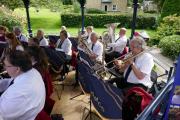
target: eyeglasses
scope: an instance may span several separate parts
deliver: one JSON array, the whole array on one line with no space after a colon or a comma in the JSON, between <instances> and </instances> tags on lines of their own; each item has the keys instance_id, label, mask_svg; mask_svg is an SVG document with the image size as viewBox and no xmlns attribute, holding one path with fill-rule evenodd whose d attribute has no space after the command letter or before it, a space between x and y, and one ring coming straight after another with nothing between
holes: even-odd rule
<instances>
[{"instance_id":1,"label":"eyeglasses","mask_svg":"<svg viewBox=\"0 0 180 120\"><path fill-rule=\"evenodd\" d=\"M16 66L9 65L5 65L4 63L3 67L5 68L9 68L14 67Z\"/></svg>"}]
</instances>

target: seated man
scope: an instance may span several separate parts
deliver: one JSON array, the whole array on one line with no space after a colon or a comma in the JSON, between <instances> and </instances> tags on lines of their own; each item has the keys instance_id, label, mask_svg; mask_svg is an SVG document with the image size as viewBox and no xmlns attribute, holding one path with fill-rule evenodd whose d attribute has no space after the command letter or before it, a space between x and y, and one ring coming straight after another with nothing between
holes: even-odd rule
<instances>
[{"instance_id":1,"label":"seated man","mask_svg":"<svg viewBox=\"0 0 180 120\"><path fill-rule=\"evenodd\" d=\"M112 48L112 52L108 53L105 54L105 60L107 63L114 59L115 58L116 58L120 57L120 53L121 55L123 51L126 46L127 43L126 30L125 28L121 28L119 33L119 37L116 41L115 39L115 43L109 43L108 46ZM112 67L112 65L109 65L109 67Z\"/></svg>"},{"instance_id":2,"label":"seated man","mask_svg":"<svg viewBox=\"0 0 180 120\"><path fill-rule=\"evenodd\" d=\"M4 67L8 73L11 78L9 79L2 79L0 82L0 92L4 91L1 96L0 99L0 116L5 120L34 120L38 113L43 109L45 101L45 87L42 78L40 74L36 69L32 68L32 65L31 60L29 56L26 52L17 50L6 54L5 56L4 63Z\"/></svg>"},{"instance_id":3,"label":"seated man","mask_svg":"<svg viewBox=\"0 0 180 120\"><path fill-rule=\"evenodd\" d=\"M39 41L39 46L48 46L49 45L48 40L44 37L44 33L43 30L39 29L38 31L37 29L37 36L36 37Z\"/></svg>"},{"instance_id":4,"label":"seated man","mask_svg":"<svg viewBox=\"0 0 180 120\"><path fill-rule=\"evenodd\" d=\"M122 64L123 63L119 61L121 60L117 60L114 62L117 67L118 68L122 71L124 71L123 79L119 78L115 78L109 82L111 83L116 82L117 86L118 87L122 89L131 87L136 86L141 87L146 90L152 86L152 82L150 78L151 71L154 65L153 57L148 53L146 52L142 52L144 51L144 47L145 43L143 39L139 37L136 37L130 41L130 47L132 51L132 55L134 56L136 55L138 56L133 59L131 57L126 63Z\"/></svg>"},{"instance_id":5,"label":"seated man","mask_svg":"<svg viewBox=\"0 0 180 120\"><path fill-rule=\"evenodd\" d=\"M69 60L71 59L72 53L72 44L70 40L68 38L67 32L64 30L63 29L60 33L60 38L57 42L56 44L56 48L57 48L63 51L66 55L66 59Z\"/></svg>"},{"instance_id":6,"label":"seated man","mask_svg":"<svg viewBox=\"0 0 180 120\"><path fill-rule=\"evenodd\" d=\"M90 47L92 51L90 55L89 53L90 58L93 59L94 59L99 62L102 62L103 52L103 47L102 43L98 41L98 35L94 32L92 32L91 35L91 43Z\"/></svg>"},{"instance_id":7,"label":"seated man","mask_svg":"<svg viewBox=\"0 0 180 120\"><path fill-rule=\"evenodd\" d=\"M20 27L17 26L13 28L14 34L15 32L16 37L22 44L24 48L26 48L28 44L28 38L24 35L23 35Z\"/></svg>"}]
</instances>

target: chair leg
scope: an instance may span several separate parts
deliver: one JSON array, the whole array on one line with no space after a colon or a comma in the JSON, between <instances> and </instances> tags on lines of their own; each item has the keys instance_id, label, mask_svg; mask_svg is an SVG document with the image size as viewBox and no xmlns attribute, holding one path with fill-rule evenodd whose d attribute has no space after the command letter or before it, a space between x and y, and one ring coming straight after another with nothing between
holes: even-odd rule
<instances>
[{"instance_id":1,"label":"chair leg","mask_svg":"<svg viewBox=\"0 0 180 120\"><path fill-rule=\"evenodd\" d=\"M59 100L61 99L61 95L60 97L59 92L57 88L55 88L56 93L58 97L58 101Z\"/></svg>"},{"instance_id":2,"label":"chair leg","mask_svg":"<svg viewBox=\"0 0 180 120\"><path fill-rule=\"evenodd\" d=\"M84 94L83 93L82 91L81 93L70 98L70 100L72 100L77 97Z\"/></svg>"},{"instance_id":3,"label":"chair leg","mask_svg":"<svg viewBox=\"0 0 180 120\"><path fill-rule=\"evenodd\" d=\"M57 87L54 87L55 90L58 97L58 100L62 99L61 98L62 93L64 89L64 84L60 84L63 86L62 87L60 94L59 91ZM59 85L58 83L57 85ZM55 86L56 86L56 85L55 84Z\"/></svg>"}]
</instances>

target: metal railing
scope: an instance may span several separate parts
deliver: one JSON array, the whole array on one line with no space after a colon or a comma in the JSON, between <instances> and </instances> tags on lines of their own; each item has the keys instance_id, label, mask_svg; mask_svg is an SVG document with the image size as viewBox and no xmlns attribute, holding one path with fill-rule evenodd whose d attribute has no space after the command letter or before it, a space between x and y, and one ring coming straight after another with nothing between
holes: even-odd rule
<instances>
[{"instance_id":1,"label":"metal railing","mask_svg":"<svg viewBox=\"0 0 180 120\"><path fill-rule=\"evenodd\" d=\"M164 113L161 113L161 115L159 114L155 115L155 114L157 111L155 110L160 109L160 110L161 112L161 108L160 108L159 107L162 104L160 103L166 103L170 100L166 98L169 98L172 88L173 90L174 77L170 79L166 85L162 90L155 98L144 110L136 119L137 120L150 120L155 119L159 116L158 115L160 116L159 119L162 119ZM168 104L167 104L162 108L166 108ZM165 113L165 110L164 111Z\"/></svg>"}]
</instances>

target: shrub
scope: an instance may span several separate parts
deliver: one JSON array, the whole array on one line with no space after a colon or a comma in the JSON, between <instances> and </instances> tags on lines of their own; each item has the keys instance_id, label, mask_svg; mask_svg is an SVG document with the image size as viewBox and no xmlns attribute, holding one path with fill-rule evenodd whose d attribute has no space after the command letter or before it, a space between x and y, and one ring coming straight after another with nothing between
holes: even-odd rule
<instances>
[{"instance_id":1,"label":"shrub","mask_svg":"<svg viewBox=\"0 0 180 120\"><path fill-rule=\"evenodd\" d=\"M162 54L163 54L173 59L173 60L177 58L179 56L180 52L180 35L174 35L165 37L162 39L161 38L159 46L162 50Z\"/></svg>"},{"instance_id":2,"label":"shrub","mask_svg":"<svg viewBox=\"0 0 180 120\"><path fill-rule=\"evenodd\" d=\"M21 26L23 29L25 22L25 18L24 18L20 16L19 16L8 9L4 7L0 7L0 25L6 26L10 31L12 30L14 26Z\"/></svg>"},{"instance_id":3,"label":"shrub","mask_svg":"<svg viewBox=\"0 0 180 120\"><path fill-rule=\"evenodd\" d=\"M180 15L180 11L179 13L180 9L180 0L165 0L165 1L162 8L161 16L162 18L167 16L175 14Z\"/></svg>"},{"instance_id":4,"label":"shrub","mask_svg":"<svg viewBox=\"0 0 180 120\"><path fill-rule=\"evenodd\" d=\"M85 17L85 26L91 25L95 27L104 27L105 24L110 23L116 22L121 24L118 26L122 26L127 28L131 28L132 15L126 14L86 14ZM81 24L81 15L79 14L61 14L61 20L63 25L70 27L79 27ZM154 29L156 26L156 19L155 17L145 16L140 15L139 17L138 15L137 21L136 28L141 29L141 28L145 29L147 28Z\"/></svg>"},{"instance_id":5,"label":"shrub","mask_svg":"<svg viewBox=\"0 0 180 120\"><path fill-rule=\"evenodd\" d=\"M86 9L86 12L89 14L106 14L106 12L98 9L90 8L92 9Z\"/></svg>"},{"instance_id":6,"label":"shrub","mask_svg":"<svg viewBox=\"0 0 180 120\"><path fill-rule=\"evenodd\" d=\"M73 2L74 13L79 13L80 11L80 4L77 2Z\"/></svg>"},{"instance_id":7,"label":"shrub","mask_svg":"<svg viewBox=\"0 0 180 120\"><path fill-rule=\"evenodd\" d=\"M72 0L62 0L63 5L72 5L73 4Z\"/></svg>"},{"instance_id":8,"label":"shrub","mask_svg":"<svg viewBox=\"0 0 180 120\"><path fill-rule=\"evenodd\" d=\"M170 16L166 16L168 17L163 18L162 23L161 21L159 28L158 26L156 35L151 38L148 44L151 45L158 45L160 40L161 39L166 36L175 35L173 34L178 35L180 35L180 16L172 15Z\"/></svg>"}]
</instances>

